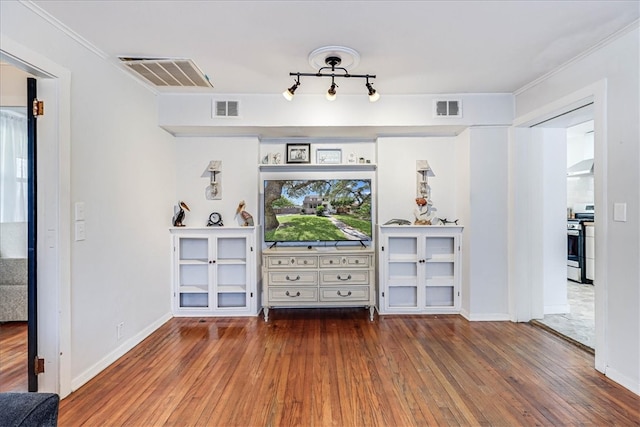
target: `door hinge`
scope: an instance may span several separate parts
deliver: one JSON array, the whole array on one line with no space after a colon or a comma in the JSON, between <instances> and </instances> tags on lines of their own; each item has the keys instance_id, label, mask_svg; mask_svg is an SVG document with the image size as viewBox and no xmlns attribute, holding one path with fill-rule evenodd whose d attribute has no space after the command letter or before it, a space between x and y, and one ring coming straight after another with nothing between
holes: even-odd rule
<instances>
[{"instance_id":1,"label":"door hinge","mask_svg":"<svg viewBox=\"0 0 640 427\"><path fill-rule=\"evenodd\" d=\"M252 293L251 291L250 296L252 299L254 295L253 296L253 292Z\"/></svg>"},{"instance_id":2,"label":"door hinge","mask_svg":"<svg viewBox=\"0 0 640 427\"><path fill-rule=\"evenodd\" d=\"M250 247L250 251L253 252L254 248L253 250L253 247Z\"/></svg>"},{"instance_id":3,"label":"door hinge","mask_svg":"<svg viewBox=\"0 0 640 427\"><path fill-rule=\"evenodd\" d=\"M36 356L34 366L34 370L36 375L40 374L45 372L45 360L44 358L40 358Z\"/></svg>"},{"instance_id":4,"label":"door hinge","mask_svg":"<svg viewBox=\"0 0 640 427\"><path fill-rule=\"evenodd\" d=\"M381 251L384 251L384 246L381 246Z\"/></svg>"},{"instance_id":5,"label":"door hinge","mask_svg":"<svg viewBox=\"0 0 640 427\"><path fill-rule=\"evenodd\" d=\"M382 293L382 297L385 297L385 293L383 291Z\"/></svg>"},{"instance_id":6,"label":"door hinge","mask_svg":"<svg viewBox=\"0 0 640 427\"><path fill-rule=\"evenodd\" d=\"M44 114L44 102L40 100L34 98L33 103L33 116L37 117L38 116L43 116Z\"/></svg>"},{"instance_id":7,"label":"door hinge","mask_svg":"<svg viewBox=\"0 0 640 427\"><path fill-rule=\"evenodd\" d=\"M460 296L460 291L458 291L458 296Z\"/></svg>"}]
</instances>

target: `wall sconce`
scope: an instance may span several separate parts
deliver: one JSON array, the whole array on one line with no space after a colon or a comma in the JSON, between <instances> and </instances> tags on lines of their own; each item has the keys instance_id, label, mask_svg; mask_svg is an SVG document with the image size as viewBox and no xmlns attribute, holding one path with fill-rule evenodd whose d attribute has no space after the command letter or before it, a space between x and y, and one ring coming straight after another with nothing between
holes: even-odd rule
<instances>
[{"instance_id":1,"label":"wall sconce","mask_svg":"<svg viewBox=\"0 0 640 427\"><path fill-rule=\"evenodd\" d=\"M429 202L431 201L430 194L430 188L428 184L428 177L434 177L435 175L429 164L427 160L416 160L416 169L418 174L417 189L417 196L424 198Z\"/></svg>"},{"instance_id":2,"label":"wall sconce","mask_svg":"<svg viewBox=\"0 0 640 427\"><path fill-rule=\"evenodd\" d=\"M202 177L210 177L210 184L206 187L205 192L205 196L207 200L222 200L222 192L220 175L221 171L221 161L211 160L207 167L201 176Z\"/></svg>"}]
</instances>

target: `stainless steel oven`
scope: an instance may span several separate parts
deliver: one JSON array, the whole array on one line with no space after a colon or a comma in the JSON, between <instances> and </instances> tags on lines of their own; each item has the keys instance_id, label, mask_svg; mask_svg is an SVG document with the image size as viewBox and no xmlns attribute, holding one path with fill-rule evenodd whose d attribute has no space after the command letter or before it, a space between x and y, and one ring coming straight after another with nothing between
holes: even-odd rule
<instances>
[{"instance_id":1,"label":"stainless steel oven","mask_svg":"<svg viewBox=\"0 0 640 427\"><path fill-rule=\"evenodd\" d=\"M586 276L585 235L583 221L594 221L594 210L592 204L582 204L574 207L575 218L569 218L567 221L567 276L569 280L575 281L581 283L593 283Z\"/></svg>"}]
</instances>

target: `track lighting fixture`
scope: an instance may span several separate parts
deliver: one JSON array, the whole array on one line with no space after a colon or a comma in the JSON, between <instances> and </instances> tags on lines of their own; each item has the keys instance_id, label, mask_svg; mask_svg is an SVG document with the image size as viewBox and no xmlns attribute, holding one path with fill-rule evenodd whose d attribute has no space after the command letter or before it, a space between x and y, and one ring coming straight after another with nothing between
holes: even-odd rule
<instances>
[{"instance_id":1,"label":"track lighting fixture","mask_svg":"<svg viewBox=\"0 0 640 427\"><path fill-rule=\"evenodd\" d=\"M375 102L381 97L369 81L369 79L375 79L377 75L368 75L350 74L347 69L343 67L339 67L342 61L339 56L330 55L325 58L325 62L326 66L319 69L317 73L310 73L290 72L289 76L296 76L296 81L294 85L283 92L283 96L290 101L293 99L294 92L300 84L300 76L311 77L331 77L331 85L326 94L327 100L332 101L336 99L336 87L339 87L335 82L335 78L339 77L350 78L362 78L366 79L366 89L367 87L370 102ZM330 72L322 72L326 70L330 70Z\"/></svg>"}]
</instances>

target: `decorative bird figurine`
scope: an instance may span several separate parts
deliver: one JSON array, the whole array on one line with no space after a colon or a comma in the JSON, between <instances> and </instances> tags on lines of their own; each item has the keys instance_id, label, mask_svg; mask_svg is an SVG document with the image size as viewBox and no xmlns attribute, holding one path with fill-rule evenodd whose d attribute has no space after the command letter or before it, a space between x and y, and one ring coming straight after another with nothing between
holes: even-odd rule
<instances>
[{"instance_id":1,"label":"decorative bird figurine","mask_svg":"<svg viewBox=\"0 0 640 427\"><path fill-rule=\"evenodd\" d=\"M244 200L240 201L240 202L236 211L236 217L239 213L244 222L243 226L253 226L254 224L253 218L251 214L250 214L244 210L245 206L245 202Z\"/></svg>"},{"instance_id":2,"label":"decorative bird figurine","mask_svg":"<svg viewBox=\"0 0 640 427\"><path fill-rule=\"evenodd\" d=\"M182 227L184 226L183 221L185 217L185 213L184 208L188 211L190 211L190 210L186 203L182 201L179 201L177 207L178 209L173 218L173 225L176 227Z\"/></svg>"}]
</instances>

